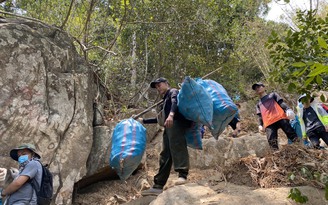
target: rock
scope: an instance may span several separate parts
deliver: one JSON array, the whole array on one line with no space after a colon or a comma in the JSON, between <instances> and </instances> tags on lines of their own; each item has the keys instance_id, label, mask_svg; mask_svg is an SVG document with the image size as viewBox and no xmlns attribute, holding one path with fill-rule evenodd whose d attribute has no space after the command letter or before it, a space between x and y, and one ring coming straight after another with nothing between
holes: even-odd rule
<instances>
[{"instance_id":1,"label":"rock","mask_svg":"<svg viewBox=\"0 0 328 205\"><path fill-rule=\"evenodd\" d=\"M192 168L198 168L202 169L215 168L218 166L227 166L236 160L251 155L255 155L259 157L264 156L269 149L267 139L259 134L257 133L253 135L248 135L236 138L224 137L220 137L217 141L213 137L208 139L203 139L203 150L197 150L189 148L190 162Z\"/></svg>"},{"instance_id":2,"label":"rock","mask_svg":"<svg viewBox=\"0 0 328 205\"><path fill-rule=\"evenodd\" d=\"M171 188L165 191L161 194L153 201L149 204L152 205L176 205L180 204L197 205L202 204L204 199L208 198L209 196L214 195L217 193L208 187L201 186L193 183L194 184L189 184L177 186Z\"/></svg>"},{"instance_id":3,"label":"rock","mask_svg":"<svg viewBox=\"0 0 328 205\"><path fill-rule=\"evenodd\" d=\"M111 148L111 146L112 132L114 125L112 125L113 127L103 126L97 126L93 128L94 132L93 133L93 142L91 150L89 157L87 161L87 168L88 172L87 172L86 176L89 176L94 174L100 169L109 165L109 159Z\"/></svg>"},{"instance_id":4,"label":"rock","mask_svg":"<svg viewBox=\"0 0 328 205\"><path fill-rule=\"evenodd\" d=\"M16 167L17 165L9 156L10 150L22 143L34 143L42 157L42 162L49 165L50 170L54 175L54 197L53 201L57 204L71 204L74 184L87 173L86 162L91 149L93 137L92 131L93 110L92 106L96 91L92 73L75 49L73 42L70 36L54 27L39 23L20 19L3 19L0 23L0 40L1 47L0 56L0 91L1 123L0 130L1 136L0 153L2 166L9 167Z\"/></svg>"}]
</instances>

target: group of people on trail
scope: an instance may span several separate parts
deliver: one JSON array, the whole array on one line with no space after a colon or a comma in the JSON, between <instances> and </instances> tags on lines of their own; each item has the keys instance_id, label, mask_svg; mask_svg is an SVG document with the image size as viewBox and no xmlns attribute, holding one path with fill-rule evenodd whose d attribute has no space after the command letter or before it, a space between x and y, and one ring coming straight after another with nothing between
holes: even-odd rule
<instances>
[{"instance_id":1,"label":"group of people on trail","mask_svg":"<svg viewBox=\"0 0 328 205\"><path fill-rule=\"evenodd\" d=\"M31 144L24 144L20 146L11 150L10 153L11 158L19 163L19 168L18 170L14 168L9 169L13 181L4 188L7 173L7 169L3 168L0 168L0 188L1 194L0 203L1 205L3 200L4 205L11 205L15 204L20 205L26 204L31 205L38 205L37 201L36 186L40 187L41 183L42 175L42 167L39 161L41 157L36 151L35 146Z\"/></svg>"},{"instance_id":2,"label":"group of people on trail","mask_svg":"<svg viewBox=\"0 0 328 205\"><path fill-rule=\"evenodd\" d=\"M259 121L259 131L266 133L269 146L274 150L278 150L278 129L281 128L292 143L299 142L301 138L308 137L314 148L320 149L320 138L328 145L328 115L326 110L312 98L302 94L298 99L297 114L296 118L293 111L276 92L267 93L263 83L255 83L251 87L260 98L256 106L256 111ZM163 192L163 188L167 182L170 175L172 164L179 177L175 181L175 185L180 185L186 183L189 171L189 156L185 134L192 122L184 117L179 111L178 106L178 98L179 90L175 88L171 88L167 79L161 77L150 83L150 87L156 89L162 97L163 101L161 109L162 117L152 118L147 119L139 118L138 121L145 124L154 123L158 123L164 126L162 149L159 160L159 168L158 172L154 177L154 185L149 189L142 191L142 196L153 195L158 195ZM36 187L40 187L42 176L42 166L39 161L41 157L36 151L35 146L31 144L23 144L17 148L10 150L10 157L19 163L19 170L10 169L13 180L8 186L4 187L4 183L7 172L5 168L0 168L0 185L1 197L7 205L16 204L24 204L37 205ZM238 111L229 124L233 129L233 137L236 137L240 131L240 117ZM301 136L298 135L289 122L298 118L301 129ZM237 105L239 109L241 105Z\"/></svg>"},{"instance_id":3,"label":"group of people on trail","mask_svg":"<svg viewBox=\"0 0 328 205\"><path fill-rule=\"evenodd\" d=\"M298 98L297 115L296 117L294 112L283 100L276 92L267 93L264 84L260 82L252 85L252 88L259 97L259 101L256 106L256 114L258 115L259 123L259 132L266 132L268 143L273 150L279 149L278 144L278 129L280 128L283 130L290 142L300 142L303 138L307 143L306 138L309 138L312 147L320 150L320 138L328 145L328 113L324 110L320 104L314 101L314 98L310 98L303 94ZM291 121L295 121L299 120L301 132L298 137L297 132L291 125Z\"/></svg>"},{"instance_id":4,"label":"group of people on trail","mask_svg":"<svg viewBox=\"0 0 328 205\"><path fill-rule=\"evenodd\" d=\"M169 177L172 165L173 165L174 169L178 174L178 178L175 181L175 185L180 185L186 183L189 170L189 157L185 135L187 129L192 125L192 121L186 119L178 110L178 96L179 90L175 88L171 88L167 79L161 77L150 83L150 88L155 88L162 97L163 101L162 107L159 110L163 111L164 118L160 117L147 119L139 118L138 121L145 124L156 123L164 126L162 149L159 160L159 171L154 177L154 184L152 188L142 191L142 196L153 195L157 195L161 193ZM229 124L234 129L233 137L237 137L237 135L240 131L240 118L239 113L236 113L233 119Z\"/></svg>"},{"instance_id":5,"label":"group of people on trail","mask_svg":"<svg viewBox=\"0 0 328 205\"><path fill-rule=\"evenodd\" d=\"M147 119L139 118L138 121L145 124L152 123L161 123L164 127L162 147L159 160L159 171L154 177L154 185L149 189L142 191L142 196L153 195L157 195L161 193L170 175L170 171L173 164L174 170L178 173L178 177L175 182L176 186L186 183L189 170L189 157L186 140L184 134L192 122L184 117L179 111L177 98L179 90L171 87L167 79L161 77L150 83L150 87L156 89L163 99L163 104L161 108L163 115L161 119L160 117ZM301 138L307 136L312 144L314 148L320 148L320 143L319 139L321 139L328 145L328 134L325 127L326 123L321 116L326 115L318 104L314 104L312 99L309 101L305 101L306 97L302 95L299 99L298 114L297 118L299 119L302 131L302 136L298 136L296 131L291 125L290 121L295 119L295 114L293 111L276 92L267 93L263 83L254 83L252 88L260 98L256 106L256 111L259 121L259 132L266 132L268 142L270 147L274 150L278 150L278 129L281 128L285 133L290 141L293 143L301 141ZM240 117L238 111L229 124L233 130L232 136L236 138L240 130ZM240 109L240 104L237 108Z\"/></svg>"}]
</instances>

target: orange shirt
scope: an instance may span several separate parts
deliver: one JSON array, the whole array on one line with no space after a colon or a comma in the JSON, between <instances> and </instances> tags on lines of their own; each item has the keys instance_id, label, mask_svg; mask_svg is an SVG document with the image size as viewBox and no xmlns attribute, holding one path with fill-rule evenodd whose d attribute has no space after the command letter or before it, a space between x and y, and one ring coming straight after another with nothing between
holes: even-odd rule
<instances>
[{"instance_id":1,"label":"orange shirt","mask_svg":"<svg viewBox=\"0 0 328 205\"><path fill-rule=\"evenodd\" d=\"M281 100L283 100L277 93L273 92L261 98L256 107L257 114L261 114L264 128L282 119L288 119L284 111L277 102Z\"/></svg>"}]
</instances>

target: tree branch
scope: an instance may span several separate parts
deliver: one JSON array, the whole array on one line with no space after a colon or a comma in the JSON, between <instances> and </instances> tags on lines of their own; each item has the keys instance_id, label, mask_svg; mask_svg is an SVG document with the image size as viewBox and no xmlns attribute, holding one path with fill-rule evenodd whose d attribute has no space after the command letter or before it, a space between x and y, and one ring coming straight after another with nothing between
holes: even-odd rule
<instances>
[{"instance_id":1,"label":"tree branch","mask_svg":"<svg viewBox=\"0 0 328 205\"><path fill-rule=\"evenodd\" d=\"M126 0L124 0L124 15L123 15L121 23L118 30L117 29L116 35L113 40L107 48L106 50L110 50L112 48L120 34L122 29L123 29L123 23L126 17L127 13L126 4ZM104 61L107 56L108 55L104 55L104 56L99 63L100 64Z\"/></svg>"},{"instance_id":2,"label":"tree branch","mask_svg":"<svg viewBox=\"0 0 328 205\"><path fill-rule=\"evenodd\" d=\"M0 11L0 14L3 14L13 16L20 18L29 20L40 23L48 27L49 27L49 24L46 23L40 20L30 17L23 16L8 12L2 11ZM60 29L56 27L52 27L55 28L53 29L60 30Z\"/></svg>"},{"instance_id":3,"label":"tree branch","mask_svg":"<svg viewBox=\"0 0 328 205\"><path fill-rule=\"evenodd\" d=\"M67 22L71 13L72 8L75 0L71 0L71 1L70 5L69 10L63 23L61 27L59 28L63 29Z\"/></svg>"},{"instance_id":4,"label":"tree branch","mask_svg":"<svg viewBox=\"0 0 328 205\"><path fill-rule=\"evenodd\" d=\"M82 30L83 36L83 45L88 43L88 39L87 41L88 35L88 27L91 17L91 13L92 15L93 8L95 4L96 0L91 0L89 9L87 15L87 16L84 27ZM86 61L88 62L88 54L85 49L84 52L84 56Z\"/></svg>"},{"instance_id":5,"label":"tree branch","mask_svg":"<svg viewBox=\"0 0 328 205\"><path fill-rule=\"evenodd\" d=\"M98 48L99 49L108 53L116 56L118 54L114 52L106 49L102 47L98 46L94 46L87 48L84 46L86 48L83 50L87 51Z\"/></svg>"},{"instance_id":6,"label":"tree branch","mask_svg":"<svg viewBox=\"0 0 328 205\"><path fill-rule=\"evenodd\" d=\"M127 22L124 24L189 24L200 23L197 21L171 21L155 22L139 21L135 21L133 22ZM204 22L203 24L205 24Z\"/></svg>"}]
</instances>

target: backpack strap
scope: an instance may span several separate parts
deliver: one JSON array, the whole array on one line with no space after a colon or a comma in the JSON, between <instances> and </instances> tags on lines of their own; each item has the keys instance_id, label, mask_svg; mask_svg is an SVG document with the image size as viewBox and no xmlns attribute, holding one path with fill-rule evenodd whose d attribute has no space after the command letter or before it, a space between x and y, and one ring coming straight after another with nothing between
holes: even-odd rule
<instances>
[{"instance_id":1,"label":"backpack strap","mask_svg":"<svg viewBox=\"0 0 328 205\"><path fill-rule=\"evenodd\" d=\"M35 176L34 178L30 179L29 178L29 182L32 186L35 191L38 192L40 189L42 181L40 182L40 185L37 181ZM41 173L42 171L41 176L41 180L42 180L43 172L43 166L41 162L39 161L41 160L35 159L32 160L37 161L40 163L41 167ZM37 172L39 171L38 169Z\"/></svg>"}]
</instances>

